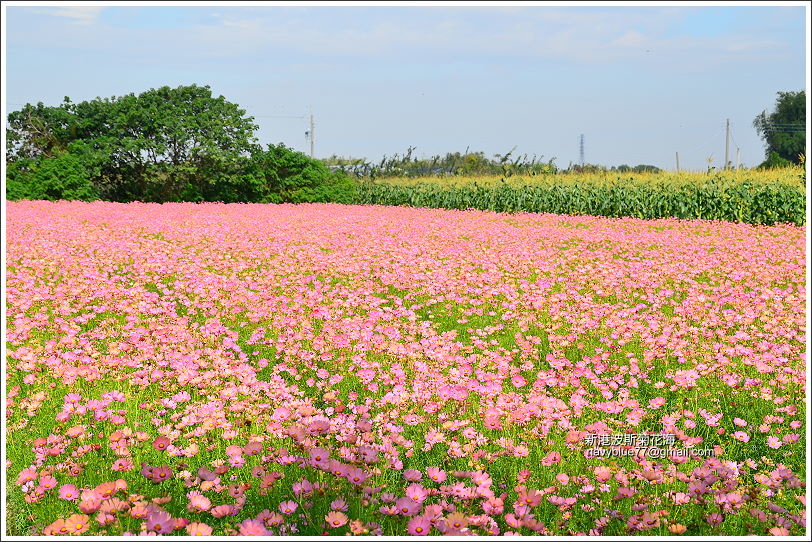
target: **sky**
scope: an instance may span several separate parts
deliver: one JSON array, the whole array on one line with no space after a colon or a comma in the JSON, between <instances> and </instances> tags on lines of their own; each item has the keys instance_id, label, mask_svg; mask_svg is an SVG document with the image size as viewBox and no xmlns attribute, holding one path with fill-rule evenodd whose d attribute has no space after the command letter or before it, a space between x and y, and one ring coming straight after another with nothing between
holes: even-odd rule
<instances>
[{"instance_id":1,"label":"sky","mask_svg":"<svg viewBox=\"0 0 812 542\"><path fill-rule=\"evenodd\" d=\"M534 157L565 167L580 160L580 137L583 133L585 162L607 166L647 164L674 170L677 151L681 169L703 170L724 165L726 119L730 119L730 160L735 162L737 148L743 166L755 166L764 159L764 145L752 125L755 115L774 108L777 92L805 90L807 78L806 34L807 8L799 2L776 5L653 4L628 6L571 4L443 5L437 3L287 6L261 3L172 5L155 2L129 6L87 2L82 5L4 2L4 93L6 112L18 109L25 103L59 104L66 95L74 102L141 92L163 86L206 85L256 118L258 140L310 152L305 135L311 113L315 122L315 157L334 155L377 160L415 147L418 158L467 150Z\"/></svg>"}]
</instances>

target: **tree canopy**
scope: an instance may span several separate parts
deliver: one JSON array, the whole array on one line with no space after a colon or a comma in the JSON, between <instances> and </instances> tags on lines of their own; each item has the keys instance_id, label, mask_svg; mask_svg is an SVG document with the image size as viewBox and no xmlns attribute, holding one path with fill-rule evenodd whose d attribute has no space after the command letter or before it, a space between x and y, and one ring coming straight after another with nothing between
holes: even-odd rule
<instances>
[{"instance_id":1,"label":"tree canopy","mask_svg":"<svg viewBox=\"0 0 812 542\"><path fill-rule=\"evenodd\" d=\"M753 123L756 130L765 143L765 156L767 160L765 164L779 164L788 161L796 164L800 163L800 154L806 154L805 144L806 136L806 111L805 90L797 92L778 92L774 111L769 114L765 110L755 118Z\"/></svg>"},{"instance_id":2,"label":"tree canopy","mask_svg":"<svg viewBox=\"0 0 812 542\"><path fill-rule=\"evenodd\" d=\"M140 93L73 103L68 97L56 107L28 104L8 115L7 144L7 197L37 199L102 199L114 201L217 201L232 202L289 201L311 197L323 201L329 196L324 190L339 174L329 172L317 162L282 145L261 149L254 132L258 127L244 109L220 96L215 97L208 86L189 85L172 88L166 86Z\"/></svg>"}]
</instances>

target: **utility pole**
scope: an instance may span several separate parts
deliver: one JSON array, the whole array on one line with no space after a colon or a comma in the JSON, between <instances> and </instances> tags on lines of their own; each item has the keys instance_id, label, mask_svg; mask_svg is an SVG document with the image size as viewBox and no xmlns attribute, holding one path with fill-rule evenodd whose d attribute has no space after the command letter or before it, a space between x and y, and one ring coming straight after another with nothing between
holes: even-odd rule
<instances>
[{"instance_id":1,"label":"utility pole","mask_svg":"<svg viewBox=\"0 0 812 542\"><path fill-rule=\"evenodd\" d=\"M309 134L310 138L310 157L314 159L314 117L312 113L310 115L310 130Z\"/></svg>"},{"instance_id":2,"label":"utility pole","mask_svg":"<svg viewBox=\"0 0 812 542\"><path fill-rule=\"evenodd\" d=\"M740 150L737 146L736 153L736 170L737 172L740 166Z\"/></svg>"},{"instance_id":3,"label":"utility pole","mask_svg":"<svg viewBox=\"0 0 812 542\"><path fill-rule=\"evenodd\" d=\"M580 134L580 164L582 168L584 165L584 134Z\"/></svg>"},{"instance_id":4,"label":"utility pole","mask_svg":"<svg viewBox=\"0 0 812 542\"><path fill-rule=\"evenodd\" d=\"M679 155L678 151L674 154L676 154L676 172L679 172Z\"/></svg>"},{"instance_id":5,"label":"utility pole","mask_svg":"<svg viewBox=\"0 0 812 542\"><path fill-rule=\"evenodd\" d=\"M729 149L730 127L730 122L727 118L726 125L726 130L725 153L725 158L724 169L728 169L729 159Z\"/></svg>"}]
</instances>

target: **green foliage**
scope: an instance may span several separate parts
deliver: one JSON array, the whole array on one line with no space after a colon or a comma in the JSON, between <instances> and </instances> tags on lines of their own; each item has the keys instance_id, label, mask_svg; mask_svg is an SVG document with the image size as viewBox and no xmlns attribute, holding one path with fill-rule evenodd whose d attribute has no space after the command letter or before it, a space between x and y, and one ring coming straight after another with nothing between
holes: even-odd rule
<instances>
[{"instance_id":1,"label":"green foliage","mask_svg":"<svg viewBox=\"0 0 812 542\"><path fill-rule=\"evenodd\" d=\"M419 182L412 185L401 185L367 181L360 184L356 202L364 204L397 205L453 209L475 209L499 212L527 212L616 217L634 217L644 219L666 218L724 220L758 224L792 223L798 225L805 224L805 195L802 187L780 182L765 182L761 180L732 180L716 174L697 182L674 183L656 182L636 182L620 177L599 182L528 184L510 184L503 181L493 186L484 186L475 182L451 187L438 183Z\"/></svg>"},{"instance_id":2,"label":"green foliage","mask_svg":"<svg viewBox=\"0 0 812 542\"><path fill-rule=\"evenodd\" d=\"M757 167L760 169L777 169L789 167L792 165L792 162L782 157L776 152L772 150L769 154L768 158Z\"/></svg>"},{"instance_id":3,"label":"green foliage","mask_svg":"<svg viewBox=\"0 0 812 542\"><path fill-rule=\"evenodd\" d=\"M101 98L74 104L67 98L57 107L29 104L8 116L7 199L102 199L121 202L138 201L168 202L173 201L269 202L330 202L353 203L356 183L341 172L331 172L321 163L281 145L262 150L253 135L257 127L243 109L219 96L213 97L210 88L192 85L174 88L164 87L122 97Z\"/></svg>"},{"instance_id":4,"label":"green foliage","mask_svg":"<svg viewBox=\"0 0 812 542\"><path fill-rule=\"evenodd\" d=\"M253 156L256 174L262 177L266 191L265 201L276 203L288 202L293 203L324 202L352 203L356 183L340 172L331 172L320 162L293 150L281 143L275 146L269 144L266 151L257 151Z\"/></svg>"},{"instance_id":5,"label":"green foliage","mask_svg":"<svg viewBox=\"0 0 812 542\"><path fill-rule=\"evenodd\" d=\"M497 174L505 176L520 175L541 175L555 173L559 170L554 163L555 157L543 163L542 158L534 156L530 159L525 155L513 157L513 149L504 155L496 154L493 159L487 158L483 152L469 152L467 148L464 153L448 153L444 156L436 155L429 158L418 159L414 155L415 147L409 147L403 155L396 154L390 157L384 156L379 163L375 164L362 159L344 158L332 156L322 162L332 170L344 172L354 177L372 179L398 177L416 177L428 175L443 176L463 176Z\"/></svg>"},{"instance_id":6,"label":"green foliage","mask_svg":"<svg viewBox=\"0 0 812 542\"><path fill-rule=\"evenodd\" d=\"M117 201L180 201L186 198L222 197L229 200L251 201L257 186L242 176L243 159L258 148L253 134L257 127L243 109L219 96L213 97L210 88L193 85L174 88L165 87L119 97L101 98L74 104L68 98L56 108L29 104L9 115L7 139L9 165L24 159L34 160L37 164L26 163L16 167L32 171L45 166L47 160L67 151L85 166L96 192L102 199ZM7 192L7 197L15 197L19 192L18 186ZM224 183L224 187L212 188L212 184ZM249 193L239 193L244 187Z\"/></svg>"},{"instance_id":7,"label":"green foliage","mask_svg":"<svg viewBox=\"0 0 812 542\"><path fill-rule=\"evenodd\" d=\"M617 171L623 173L658 173L662 171L661 169L655 166L651 165L640 164L636 166L632 167L625 164L616 167L612 167L610 171Z\"/></svg>"},{"instance_id":8,"label":"green foliage","mask_svg":"<svg viewBox=\"0 0 812 542\"><path fill-rule=\"evenodd\" d=\"M765 154L767 158L766 162L777 161L771 157L773 153L784 160L796 164L800 163L799 156L806 153L805 145L806 137L806 109L805 90L797 92L778 92L774 113L768 114L765 110L755 118L753 123L759 135L765 142Z\"/></svg>"},{"instance_id":9,"label":"green foliage","mask_svg":"<svg viewBox=\"0 0 812 542\"><path fill-rule=\"evenodd\" d=\"M57 107L46 107L41 101L35 105L27 104L20 110L9 113L7 120L6 142L7 148L7 162L13 162L23 159L33 159L47 157L53 157L62 152L66 151L69 143L77 138L77 117L73 114L70 100L66 97L61 105Z\"/></svg>"},{"instance_id":10,"label":"green foliage","mask_svg":"<svg viewBox=\"0 0 812 542\"><path fill-rule=\"evenodd\" d=\"M98 199L98 193L88 178L88 170L79 156L66 152L53 157L48 157L35 161L31 159L23 159L15 163L8 168L7 179L7 198L15 200L21 199L42 200L71 200L92 201Z\"/></svg>"}]
</instances>

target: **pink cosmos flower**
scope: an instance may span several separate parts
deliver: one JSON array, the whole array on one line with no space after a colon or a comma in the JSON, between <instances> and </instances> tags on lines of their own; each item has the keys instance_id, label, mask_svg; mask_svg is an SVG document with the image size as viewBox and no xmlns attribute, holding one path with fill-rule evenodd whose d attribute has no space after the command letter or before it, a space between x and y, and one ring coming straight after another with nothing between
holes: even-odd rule
<instances>
[{"instance_id":1,"label":"pink cosmos flower","mask_svg":"<svg viewBox=\"0 0 812 542\"><path fill-rule=\"evenodd\" d=\"M602 483L607 481L612 478L612 473L610 468L605 466L599 466L594 468L594 472L597 481Z\"/></svg>"},{"instance_id":2,"label":"pink cosmos flower","mask_svg":"<svg viewBox=\"0 0 812 542\"><path fill-rule=\"evenodd\" d=\"M330 505L331 510L335 511L339 511L346 512L348 509L348 504L342 497L331 502Z\"/></svg>"},{"instance_id":3,"label":"pink cosmos flower","mask_svg":"<svg viewBox=\"0 0 812 542\"><path fill-rule=\"evenodd\" d=\"M159 534L166 534L172 532L174 529L174 523L173 519L169 513L165 511L157 509L154 509L149 512L146 518L146 526L147 530L154 531Z\"/></svg>"},{"instance_id":4,"label":"pink cosmos flower","mask_svg":"<svg viewBox=\"0 0 812 542\"><path fill-rule=\"evenodd\" d=\"M414 483L409 485L406 489L405 493L407 497L417 503L422 503L428 496L428 492L423 486L419 484Z\"/></svg>"},{"instance_id":5,"label":"pink cosmos flower","mask_svg":"<svg viewBox=\"0 0 812 542\"><path fill-rule=\"evenodd\" d=\"M348 516L342 512L332 511L327 514L324 519L331 528L336 528L340 527L344 525L348 522Z\"/></svg>"},{"instance_id":6,"label":"pink cosmos flower","mask_svg":"<svg viewBox=\"0 0 812 542\"><path fill-rule=\"evenodd\" d=\"M408 497L400 497L395 503L395 507L400 515L407 516L412 516L416 514L420 509L421 505Z\"/></svg>"},{"instance_id":7,"label":"pink cosmos flower","mask_svg":"<svg viewBox=\"0 0 812 542\"><path fill-rule=\"evenodd\" d=\"M750 436L745 432L743 431L738 431L732 434L733 438L734 438L742 442L746 443L750 440Z\"/></svg>"},{"instance_id":8,"label":"pink cosmos flower","mask_svg":"<svg viewBox=\"0 0 812 542\"><path fill-rule=\"evenodd\" d=\"M423 516L415 516L408 521L407 528L407 532L413 536L424 536L428 535L432 527L432 524L430 520Z\"/></svg>"},{"instance_id":9,"label":"pink cosmos flower","mask_svg":"<svg viewBox=\"0 0 812 542\"><path fill-rule=\"evenodd\" d=\"M216 518L221 518L227 516L233 515L235 513L235 509L232 505L228 505L224 504L225 505L219 505L212 508L209 512Z\"/></svg>"},{"instance_id":10,"label":"pink cosmos flower","mask_svg":"<svg viewBox=\"0 0 812 542\"><path fill-rule=\"evenodd\" d=\"M719 513L710 513L706 518L707 522L713 526L716 526L720 524L724 521L724 516Z\"/></svg>"},{"instance_id":11,"label":"pink cosmos flower","mask_svg":"<svg viewBox=\"0 0 812 542\"><path fill-rule=\"evenodd\" d=\"M266 536L270 534L261 520L253 519L247 519L238 524L238 531L240 536Z\"/></svg>"},{"instance_id":12,"label":"pink cosmos flower","mask_svg":"<svg viewBox=\"0 0 812 542\"><path fill-rule=\"evenodd\" d=\"M204 523L196 522L192 522L186 526L187 533L191 536L211 536L213 528Z\"/></svg>"},{"instance_id":13,"label":"pink cosmos flower","mask_svg":"<svg viewBox=\"0 0 812 542\"><path fill-rule=\"evenodd\" d=\"M41 487L45 490L53 489L57 485L57 481L55 477L51 476L42 476L39 482Z\"/></svg>"},{"instance_id":14,"label":"pink cosmos flower","mask_svg":"<svg viewBox=\"0 0 812 542\"><path fill-rule=\"evenodd\" d=\"M411 482L415 482L421 479L422 475L420 471L413 469L407 469L403 471L403 475L406 480Z\"/></svg>"},{"instance_id":15,"label":"pink cosmos flower","mask_svg":"<svg viewBox=\"0 0 812 542\"><path fill-rule=\"evenodd\" d=\"M78 499L79 492L76 486L72 484L65 484L60 487L59 492L59 498L71 501Z\"/></svg>"},{"instance_id":16,"label":"pink cosmos flower","mask_svg":"<svg viewBox=\"0 0 812 542\"><path fill-rule=\"evenodd\" d=\"M428 467L426 472L429 479L437 483L442 483L447 479L447 475L445 471L437 467Z\"/></svg>"},{"instance_id":17,"label":"pink cosmos flower","mask_svg":"<svg viewBox=\"0 0 812 542\"><path fill-rule=\"evenodd\" d=\"M544 466L550 466L557 463L561 462L561 456L560 452L554 451L550 451L541 461Z\"/></svg>"},{"instance_id":18,"label":"pink cosmos flower","mask_svg":"<svg viewBox=\"0 0 812 542\"><path fill-rule=\"evenodd\" d=\"M205 496L201 494L190 495L189 505L188 503L187 508L190 512L201 512L209 510L211 507L211 501Z\"/></svg>"}]
</instances>

